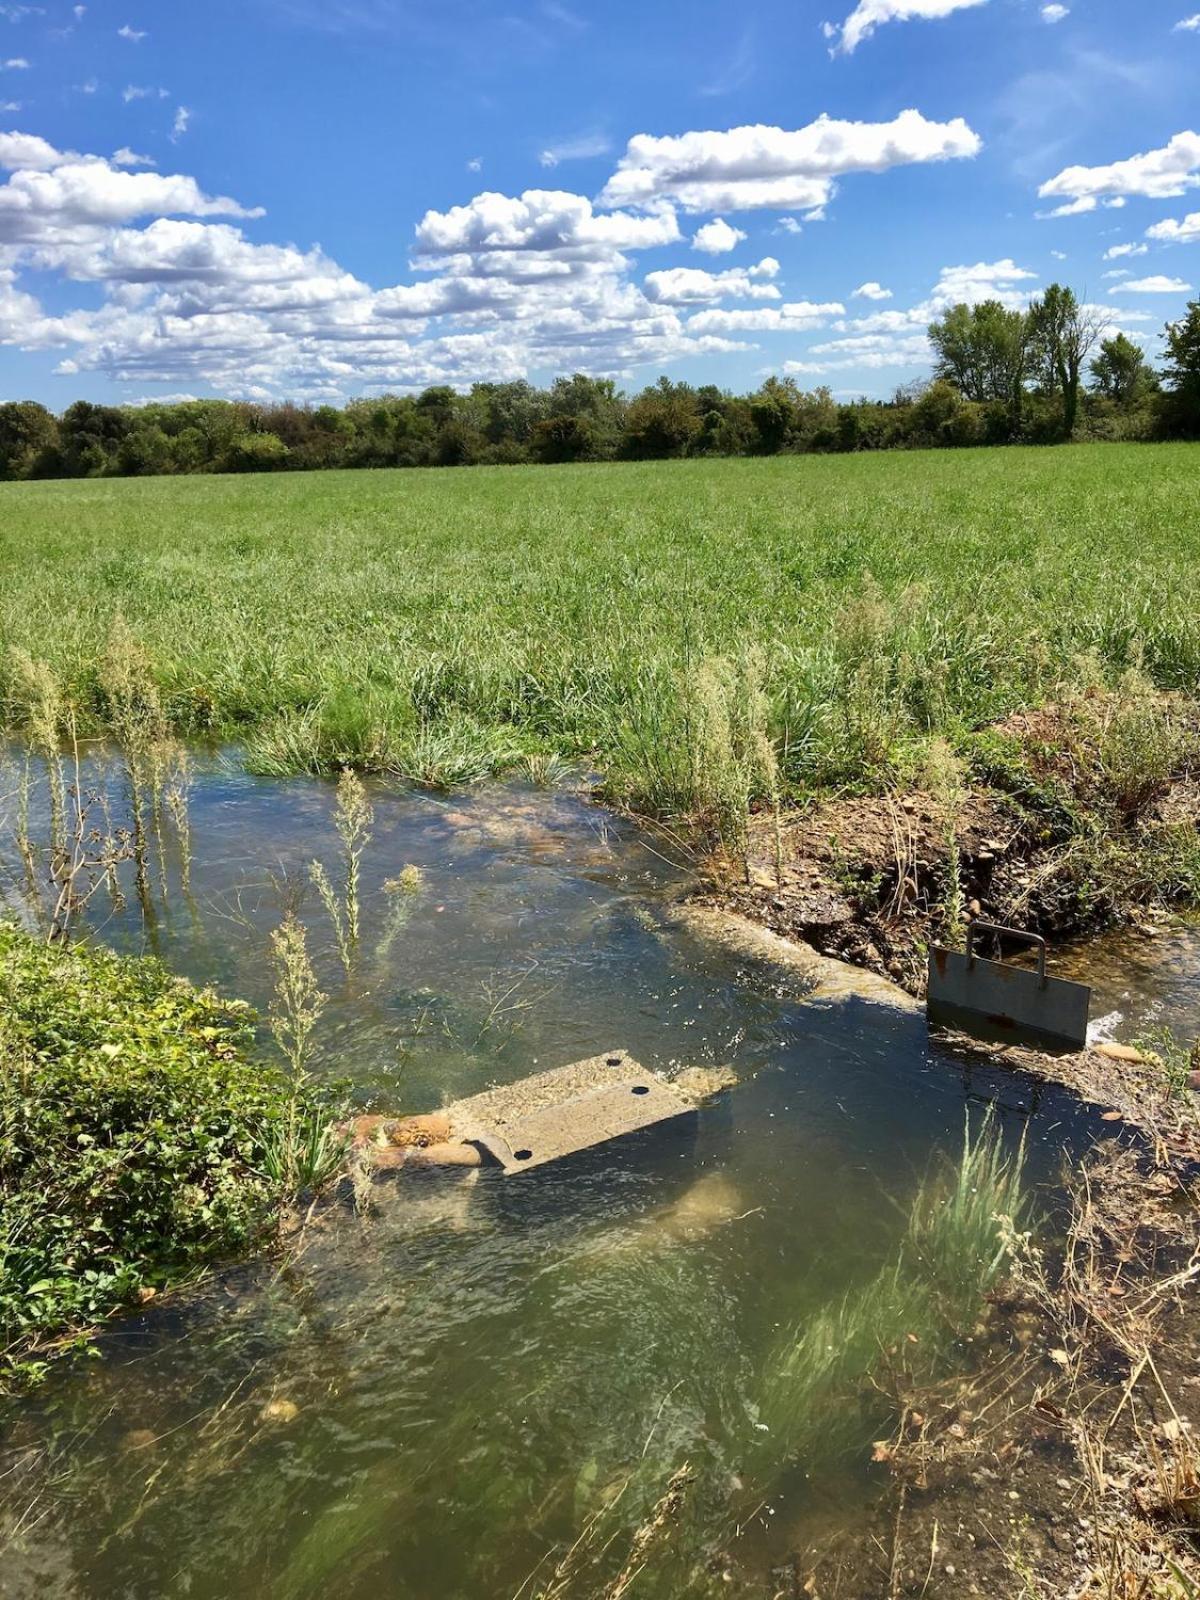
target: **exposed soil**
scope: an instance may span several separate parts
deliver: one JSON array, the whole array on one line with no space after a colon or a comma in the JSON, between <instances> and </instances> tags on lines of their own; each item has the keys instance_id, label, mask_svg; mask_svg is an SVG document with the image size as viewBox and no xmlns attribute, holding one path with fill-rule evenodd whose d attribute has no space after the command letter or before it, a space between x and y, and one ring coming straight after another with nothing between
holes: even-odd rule
<instances>
[{"instance_id":1,"label":"exposed soil","mask_svg":"<svg viewBox=\"0 0 1200 1600\"><path fill-rule=\"evenodd\" d=\"M744 865L717 856L704 897L754 918L785 937L806 942L825 954L888 976L918 998L924 995L928 948L935 942L959 942L964 925L979 917L1062 941L1122 919L1152 931L1184 889L1168 876L1157 879L1150 860L1168 832L1200 831L1200 782L1189 706L1185 733L1174 732L1180 753L1175 768L1142 775L1134 755L1118 774L1098 742L1107 702L1088 701L1015 715L988 731L1008 771L1010 792L974 781L948 797L924 789L822 799L806 810L752 816ZM1160 696L1146 715L1172 716L1175 702Z\"/></svg>"}]
</instances>

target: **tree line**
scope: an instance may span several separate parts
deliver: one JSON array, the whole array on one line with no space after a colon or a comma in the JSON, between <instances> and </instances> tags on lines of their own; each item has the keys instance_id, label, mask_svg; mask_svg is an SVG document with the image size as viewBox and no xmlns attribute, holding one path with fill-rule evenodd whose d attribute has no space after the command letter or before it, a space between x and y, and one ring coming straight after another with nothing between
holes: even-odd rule
<instances>
[{"instance_id":1,"label":"tree line","mask_svg":"<svg viewBox=\"0 0 1200 1600\"><path fill-rule=\"evenodd\" d=\"M995 301L956 305L928 326L935 359L932 379L898 389L889 400L838 403L828 388L803 391L792 378L772 378L746 396L663 378L640 393L627 396L611 381L577 374L540 389L524 381L474 384L465 394L441 385L410 395L355 400L342 407L198 400L121 407L78 401L59 416L33 401L0 403L0 480L336 468L539 463L849 451L1084 439L1131 440L1200 437L1200 301L1190 303L1182 320L1166 327L1163 369L1154 370L1139 347L1121 333L1105 338L1103 317L1055 283L1024 312Z\"/></svg>"}]
</instances>

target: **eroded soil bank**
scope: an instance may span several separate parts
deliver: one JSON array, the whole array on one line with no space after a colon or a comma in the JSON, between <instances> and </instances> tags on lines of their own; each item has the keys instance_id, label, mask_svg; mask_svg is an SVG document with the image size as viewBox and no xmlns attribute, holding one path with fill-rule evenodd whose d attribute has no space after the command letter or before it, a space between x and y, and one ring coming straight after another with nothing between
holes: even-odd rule
<instances>
[{"instance_id":1,"label":"eroded soil bank","mask_svg":"<svg viewBox=\"0 0 1200 1600\"><path fill-rule=\"evenodd\" d=\"M923 996L928 949L935 942L961 947L964 927L977 917L1063 941L1122 922L1153 935L1173 911L1200 904L1200 712L1193 701L1134 687L1120 693L1094 691L1032 713L1021 713L973 737L966 760L936 749L912 784L897 784L881 794L829 796L797 811L760 810L750 821L743 861L718 853L711 862L706 898L742 912L782 935L892 979L918 998Z\"/></svg>"}]
</instances>

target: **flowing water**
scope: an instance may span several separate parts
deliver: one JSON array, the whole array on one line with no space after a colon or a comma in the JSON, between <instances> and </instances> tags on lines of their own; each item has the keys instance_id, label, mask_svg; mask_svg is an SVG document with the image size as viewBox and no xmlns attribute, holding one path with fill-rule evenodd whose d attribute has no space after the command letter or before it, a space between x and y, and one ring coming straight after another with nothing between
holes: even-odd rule
<instances>
[{"instance_id":1,"label":"flowing water","mask_svg":"<svg viewBox=\"0 0 1200 1600\"><path fill-rule=\"evenodd\" d=\"M523 1178L402 1173L379 1181L367 1216L338 1204L314 1215L302 1248L287 1260L246 1264L112 1327L97 1359L57 1370L42 1393L9 1408L2 1466L21 1487L0 1521L0 1595L53 1596L452 1600L534 1594L551 1583L547 1553L602 1525L629 1475L645 1475L656 1494L684 1461L728 1489L749 1533L742 1543L761 1567L861 1518L877 1491L867 1447L881 1421L857 1407L788 1474L748 1472L748 1443L771 1431L756 1409L764 1363L782 1333L864 1285L895 1251L910 1200L932 1163L960 1152L965 1119L993 1107L1005 1139L1027 1138L1031 1178L1051 1192L1064 1153L1084 1146L1092 1124L1067 1097L955 1058L930 1040L921 1016L855 1001L800 1004L707 943L669 930L663 911L688 883L688 864L662 840L571 795L497 786L450 798L375 787L373 837L365 855L364 952L353 982L344 981L328 917L305 883L310 860L337 861L330 783L255 779L217 758L195 774L190 811L193 859L186 893L172 840L140 903L131 880L124 910L94 899L91 931L122 949L154 951L179 972L266 1006L266 939L287 906L300 907L328 1003L316 1071L346 1080L363 1109L418 1111L530 1072L619 1047L652 1068L731 1063L741 1084L695 1118ZM393 887L405 866L420 868L418 889Z\"/></svg>"}]
</instances>

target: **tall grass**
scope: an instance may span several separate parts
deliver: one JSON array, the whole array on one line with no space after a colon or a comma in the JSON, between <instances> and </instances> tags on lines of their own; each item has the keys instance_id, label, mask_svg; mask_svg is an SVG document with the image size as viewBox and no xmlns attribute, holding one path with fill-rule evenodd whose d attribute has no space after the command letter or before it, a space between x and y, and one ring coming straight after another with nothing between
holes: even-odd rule
<instances>
[{"instance_id":1,"label":"tall grass","mask_svg":"<svg viewBox=\"0 0 1200 1600\"><path fill-rule=\"evenodd\" d=\"M1027 1214L1023 1151L1007 1156L990 1119L974 1136L967 1126L960 1160L927 1177L918 1188L900 1248L871 1281L814 1317L808 1316L785 1332L765 1361L762 1392L750 1447L760 1461L779 1457L828 1459L840 1449L861 1446L864 1408L877 1407L887 1388L883 1375L911 1384L934 1375L949 1346L976 1318L985 1294L996 1280L1005 1261L1004 1230L1021 1227Z\"/></svg>"},{"instance_id":2,"label":"tall grass","mask_svg":"<svg viewBox=\"0 0 1200 1600\"><path fill-rule=\"evenodd\" d=\"M0 639L50 663L83 721L128 732L130 702L114 692L113 617L145 654L166 729L241 738L263 771L378 769L437 784L466 782L539 754L599 765L617 791L649 810L734 814L739 796L770 805L776 767L781 791L872 781L910 769L932 734L949 739L1075 681L1086 658L1111 685L1138 664L1154 685L1194 690L1200 678L1200 616L1188 599L1200 538L1190 507L1200 447L1183 445L692 462L594 467L73 482L0 485ZM0 718L36 719L37 690L7 651L0 662Z\"/></svg>"}]
</instances>

